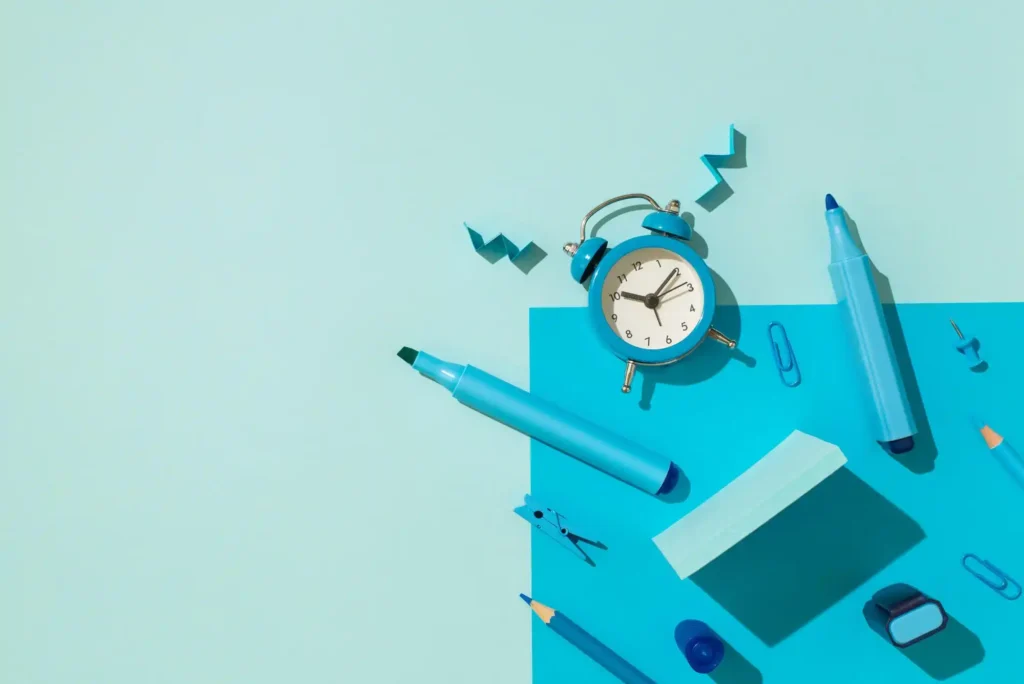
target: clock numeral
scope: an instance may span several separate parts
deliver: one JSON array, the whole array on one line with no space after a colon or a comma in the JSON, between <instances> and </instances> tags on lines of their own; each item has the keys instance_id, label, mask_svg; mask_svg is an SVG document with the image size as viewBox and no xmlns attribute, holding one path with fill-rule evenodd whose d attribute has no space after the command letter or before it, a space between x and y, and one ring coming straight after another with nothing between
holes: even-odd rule
<instances>
[{"instance_id":1,"label":"clock numeral","mask_svg":"<svg viewBox=\"0 0 1024 684\"><path fill-rule=\"evenodd\" d=\"M626 282L627 278L626 274L622 274L617 276L618 279L620 284L624 282Z\"/></svg>"},{"instance_id":2,"label":"clock numeral","mask_svg":"<svg viewBox=\"0 0 1024 684\"><path fill-rule=\"evenodd\" d=\"M695 308L694 305L691 304L690 308L690 312L695 312Z\"/></svg>"},{"instance_id":3,"label":"clock numeral","mask_svg":"<svg viewBox=\"0 0 1024 684\"><path fill-rule=\"evenodd\" d=\"M672 344L672 341L670 337L666 336L666 344Z\"/></svg>"},{"instance_id":4,"label":"clock numeral","mask_svg":"<svg viewBox=\"0 0 1024 684\"><path fill-rule=\"evenodd\" d=\"M656 261L658 265L659 268L661 268L661 264L659 259L658 261L656 258Z\"/></svg>"},{"instance_id":5,"label":"clock numeral","mask_svg":"<svg viewBox=\"0 0 1024 684\"><path fill-rule=\"evenodd\" d=\"M617 300L621 299L619 292L615 292L608 295L613 300Z\"/></svg>"},{"instance_id":6,"label":"clock numeral","mask_svg":"<svg viewBox=\"0 0 1024 684\"><path fill-rule=\"evenodd\" d=\"M617 321L618 317L617 314L613 313L612 313L611 317L612 321Z\"/></svg>"},{"instance_id":7,"label":"clock numeral","mask_svg":"<svg viewBox=\"0 0 1024 684\"><path fill-rule=\"evenodd\" d=\"M626 329L625 334L627 338L627 339L631 339L633 336L631 331Z\"/></svg>"},{"instance_id":8,"label":"clock numeral","mask_svg":"<svg viewBox=\"0 0 1024 684\"><path fill-rule=\"evenodd\" d=\"M637 261L632 264L634 271L637 271L642 269L642 262Z\"/></svg>"},{"instance_id":9,"label":"clock numeral","mask_svg":"<svg viewBox=\"0 0 1024 684\"><path fill-rule=\"evenodd\" d=\"M689 328L688 329L688 324L684 321L683 323L682 321L681 327L683 331L687 331Z\"/></svg>"},{"instance_id":10,"label":"clock numeral","mask_svg":"<svg viewBox=\"0 0 1024 684\"><path fill-rule=\"evenodd\" d=\"M649 348L650 345L650 337L646 337L645 339Z\"/></svg>"},{"instance_id":11,"label":"clock numeral","mask_svg":"<svg viewBox=\"0 0 1024 684\"><path fill-rule=\"evenodd\" d=\"M691 292L695 289L694 288L692 284L688 282L683 282L680 287L682 287L688 288L684 291L687 293Z\"/></svg>"}]
</instances>

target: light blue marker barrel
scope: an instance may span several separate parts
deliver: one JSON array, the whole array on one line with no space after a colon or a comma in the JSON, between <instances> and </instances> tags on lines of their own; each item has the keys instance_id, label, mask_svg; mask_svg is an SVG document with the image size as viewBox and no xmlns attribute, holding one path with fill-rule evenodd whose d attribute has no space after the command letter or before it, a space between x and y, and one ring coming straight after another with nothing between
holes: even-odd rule
<instances>
[{"instance_id":1,"label":"light blue marker barrel","mask_svg":"<svg viewBox=\"0 0 1024 684\"><path fill-rule=\"evenodd\" d=\"M830 276L838 304L842 309L852 350L861 371L863 399L872 419L875 439L886 444L893 453L904 453L914 448L913 436L917 430L876 287L869 258L855 243L849 231L843 210L828 194L825 215L829 230L831 250Z\"/></svg>"},{"instance_id":2,"label":"light blue marker barrel","mask_svg":"<svg viewBox=\"0 0 1024 684\"><path fill-rule=\"evenodd\" d=\"M464 404L529 436L652 495L665 494L673 489L681 473L669 459L468 364L464 366L443 361L420 351L412 367L450 389L453 397Z\"/></svg>"}]
</instances>

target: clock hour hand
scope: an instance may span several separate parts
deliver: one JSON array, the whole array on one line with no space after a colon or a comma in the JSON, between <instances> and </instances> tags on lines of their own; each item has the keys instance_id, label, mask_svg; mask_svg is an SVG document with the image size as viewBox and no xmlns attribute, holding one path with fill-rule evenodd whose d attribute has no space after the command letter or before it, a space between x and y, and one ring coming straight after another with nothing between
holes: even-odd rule
<instances>
[{"instance_id":1,"label":"clock hour hand","mask_svg":"<svg viewBox=\"0 0 1024 684\"><path fill-rule=\"evenodd\" d=\"M645 301L645 297L640 295L635 294L626 292L621 292L619 293L622 298L643 302Z\"/></svg>"}]
</instances>

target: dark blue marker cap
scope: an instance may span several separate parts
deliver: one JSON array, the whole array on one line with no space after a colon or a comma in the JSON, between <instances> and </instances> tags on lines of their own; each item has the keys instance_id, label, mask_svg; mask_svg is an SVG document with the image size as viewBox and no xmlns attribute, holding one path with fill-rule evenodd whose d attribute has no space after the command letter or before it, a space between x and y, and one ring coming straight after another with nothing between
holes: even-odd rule
<instances>
[{"instance_id":1,"label":"dark blue marker cap","mask_svg":"<svg viewBox=\"0 0 1024 684\"><path fill-rule=\"evenodd\" d=\"M710 628L707 624L697 620L685 620L677 625L675 632L675 641L690 665L695 672L706 674L716 669L724 657L725 651L724 643Z\"/></svg>"}]
</instances>

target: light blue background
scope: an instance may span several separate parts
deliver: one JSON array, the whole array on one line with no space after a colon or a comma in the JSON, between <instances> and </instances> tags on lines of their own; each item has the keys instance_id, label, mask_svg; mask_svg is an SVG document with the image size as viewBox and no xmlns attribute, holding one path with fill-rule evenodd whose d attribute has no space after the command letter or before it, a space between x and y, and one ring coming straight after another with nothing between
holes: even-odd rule
<instances>
[{"instance_id":1,"label":"light blue background","mask_svg":"<svg viewBox=\"0 0 1024 684\"><path fill-rule=\"evenodd\" d=\"M855 217L871 255L902 301L1019 300L1024 292L1016 201L1024 152L1018 4L999 2L849 2L446 3L16 1L0 7L0 334L0 606L0 675L6 682L191 681L527 682L531 621L515 594L529 589L529 533L511 510L528 487L528 440L458 407L393 357L403 343L477 365L525 387L528 383L528 307L583 304L558 246L575 235L582 213L612 194L633 191L682 200L711 249L710 261L743 304L829 302L821 195L832 190ZM725 172L736 194L710 215L692 205L709 180L697 156L724 150L731 122L748 136L748 168ZM463 220L485 233L535 240L551 254L527 277L506 262L490 265L471 251ZM636 214L626 214L603 229L613 241L635 233Z\"/></svg>"}]
</instances>

